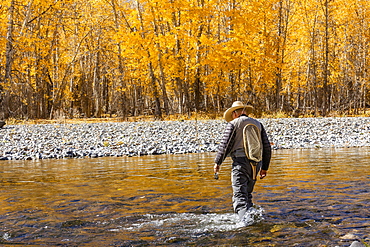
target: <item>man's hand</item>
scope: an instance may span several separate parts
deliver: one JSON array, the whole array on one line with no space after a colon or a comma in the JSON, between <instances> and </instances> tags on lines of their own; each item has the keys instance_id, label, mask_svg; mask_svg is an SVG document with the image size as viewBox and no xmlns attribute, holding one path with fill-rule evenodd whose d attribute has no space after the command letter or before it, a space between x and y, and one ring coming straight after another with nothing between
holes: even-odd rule
<instances>
[{"instance_id":1,"label":"man's hand","mask_svg":"<svg viewBox=\"0 0 370 247\"><path fill-rule=\"evenodd\" d=\"M267 170L262 170L261 168L260 173L260 179L262 179L267 176Z\"/></svg>"},{"instance_id":2,"label":"man's hand","mask_svg":"<svg viewBox=\"0 0 370 247\"><path fill-rule=\"evenodd\" d=\"M214 166L214 177L217 181L219 177L218 175L219 169L220 171L220 166L216 164Z\"/></svg>"},{"instance_id":3,"label":"man's hand","mask_svg":"<svg viewBox=\"0 0 370 247\"><path fill-rule=\"evenodd\" d=\"M216 164L214 166L214 173L218 173L220 170L220 166Z\"/></svg>"}]
</instances>

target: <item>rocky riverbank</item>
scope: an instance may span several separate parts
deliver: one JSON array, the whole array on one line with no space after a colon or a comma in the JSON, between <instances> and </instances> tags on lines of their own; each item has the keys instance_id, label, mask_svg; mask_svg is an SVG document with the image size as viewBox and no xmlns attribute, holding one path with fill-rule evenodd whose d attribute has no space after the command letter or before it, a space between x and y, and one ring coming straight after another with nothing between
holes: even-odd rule
<instances>
[{"instance_id":1,"label":"rocky riverbank","mask_svg":"<svg viewBox=\"0 0 370 247\"><path fill-rule=\"evenodd\" d=\"M208 120L204 121L167 121L141 122L58 124L26 125L7 125L0 129L0 160L19 160L50 159L119 156L137 156L142 155L211 152L215 152L225 127L226 123L220 120ZM260 119L268 133L273 149L349 147L370 146L370 118L364 117L354 118L294 118L272 119Z\"/></svg>"}]
</instances>

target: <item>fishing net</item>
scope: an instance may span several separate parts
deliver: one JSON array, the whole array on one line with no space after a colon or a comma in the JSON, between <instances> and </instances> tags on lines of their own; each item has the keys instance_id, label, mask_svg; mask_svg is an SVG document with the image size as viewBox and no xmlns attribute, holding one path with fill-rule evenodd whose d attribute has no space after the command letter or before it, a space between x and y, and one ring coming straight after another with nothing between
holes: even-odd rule
<instances>
[{"instance_id":1,"label":"fishing net","mask_svg":"<svg viewBox=\"0 0 370 247\"><path fill-rule=\"evenodd\" d=\"M243 132L243 136L244 148L246 155L250 162L252 166L253 172L253 179L256 180L257 174L257 165L262 159L262 146L260 130L259 129L256 125L252 124L248 124L244 127Z\"/></svg>"}]
</instances>

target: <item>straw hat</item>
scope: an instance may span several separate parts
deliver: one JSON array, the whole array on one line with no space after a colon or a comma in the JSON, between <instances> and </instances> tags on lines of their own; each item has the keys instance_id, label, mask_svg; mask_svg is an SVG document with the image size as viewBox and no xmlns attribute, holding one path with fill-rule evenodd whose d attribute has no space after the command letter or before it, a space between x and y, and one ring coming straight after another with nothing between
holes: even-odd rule
<instances>
[{"instance_id":1,"label":"straw hat","mask_svg":"<svg viewBox=\"0 0 370 247\"><path fill-rule=\"evenodd\" d=\"M253 108L253 107L249 105L245 105L240 101L235 101L230 108L227 109L224 113L224 119L228 122L232 121L233 120L232 113L236 110L240 109L244 109L244 111L246 114L250 114L252 112Z\"/></svg>"}]
</instances>

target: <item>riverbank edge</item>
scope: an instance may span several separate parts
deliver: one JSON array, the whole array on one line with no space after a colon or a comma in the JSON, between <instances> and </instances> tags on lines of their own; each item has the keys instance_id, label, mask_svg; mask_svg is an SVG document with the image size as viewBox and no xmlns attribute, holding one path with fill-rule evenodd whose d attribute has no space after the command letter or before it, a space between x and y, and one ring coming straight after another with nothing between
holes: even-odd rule
<instances>
[{"instance_id":1,"label":"riverbank edge","mask_svg":"<svg viewBox=\"0 0 370 247\"><path fill-rule=\"evenodd\" d=\"M224 120L180 120L176 121L114 122L92 123L75 123L67 124L61 123L43 124L7 125L0 129L0 139L2 143L0 149L0 160L27 160L50 159L79 158L87 158L133 156L194 153L216 152L226 124ZM273 118L259 119L267 131L273 149L341 148L346 147L370 147L370 117L345 117L337 118L331 117L329 118Z\"/></svg>"}]
</instances>

